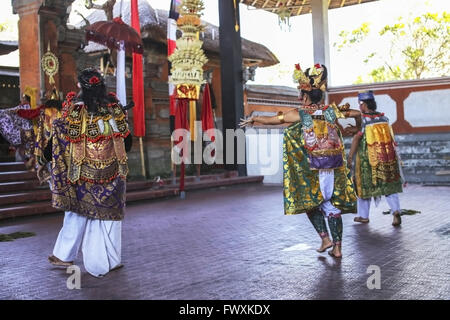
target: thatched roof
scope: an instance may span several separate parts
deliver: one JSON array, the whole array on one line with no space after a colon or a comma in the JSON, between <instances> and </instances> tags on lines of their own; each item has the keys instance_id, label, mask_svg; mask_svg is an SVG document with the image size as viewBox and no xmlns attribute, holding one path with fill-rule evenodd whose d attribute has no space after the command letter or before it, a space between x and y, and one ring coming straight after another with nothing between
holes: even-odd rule
<instances>
[{"instance_id":1,"label":"thatched roof","mask_svg":"<svg viewBox=\"0 0 450 320\"><path fill-rule=\"evenodd\" d=\"M18 49L18 41L0 41L0 55L3 55L8 54Z\"/></svg>"},{"instance_id":2,"label":"thatched roof","mask_svg":"<svg viewBox=\"0 0 450 320\"><path fill-rule=\"evenodd\" d=\"M139 9L141 28L141 34L145 44L146 39L165 44L167 43L167 31L168 11L158 9L154 9L145 1L139 1ZM279 63L279 61L273 53L263 45L242 38L242 52L243 58L246 64L255 64L261 67L271 66ZM219 27L204 21L205 29L201 36L203 41L203 48L207 53L219 54L220 50L219 37ZM93 10L93 12L86 18L91 24L98 21L106 20L106 16L103 10ZM123 14L122 18L125 23L130 24L130 2L124 0L122 10ZM91 42L83 49L88 53L106 50L105 46ZM120 1L114 7L114 16L120 16ZM84 22L76 26L80 28L85 25Z\"/></svg>"},{"instance_id":3,"label":"thatched roof","mask_svg":"<svg viewBox=\"0 0 450 320\"><path fill-rule=\"evenodd\" d=\"M260 9L275 13L284 8L279 0L240 0L241 3ZM311 13L311 0L288 0L286 4L286 8L291 11L289 15L294 16ZM331 9L343 7L352 5L356 5L368 2L376 1L378 0L328 0L329 3L328 8Z\"/></svg>"}]
</instances>

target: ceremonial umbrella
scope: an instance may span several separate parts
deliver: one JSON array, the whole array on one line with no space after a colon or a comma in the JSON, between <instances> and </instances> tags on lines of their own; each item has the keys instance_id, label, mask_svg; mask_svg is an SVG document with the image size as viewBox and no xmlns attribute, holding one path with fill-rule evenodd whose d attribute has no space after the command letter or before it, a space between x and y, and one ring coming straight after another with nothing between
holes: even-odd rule
<instances>
[{"instance_id":1,"label":"ceremonial umbrella","mask_svg":"<svg viewBox=\"0 0 450 320\"><path fill-rule=\"evenodd\" d=\"M122 17L117 17L110 21L99 21L87 27L86 28L86 40L96 42L104 45L111 49L117 49L117 62L116 81L117 95L122 105L126 106L125 69L125 51L143 54L143 46L141 37L135 29L123 22Z\"/></svg>"},{"instance_id":2,"label":"ceremonial umbrella","mask_svg":"<svg viewBox=\"0 0 450 320\"><path fill-rule=\"evenodd\" d=\"M120 50L122 41L125 50L141 54L143 53L143 46L141 37L135 29L125 23L119 16L110 21L99 21L94 23L86 28L86 40L102 44L111 49L115 49Z\"/></svg>"},{"instance_id":3,"label":"ceremonial umbrella","mask_svg":"<svg viewBox=\"0 0 450 320\"><path fill-rule=\"evenodd\" d=\"M117 17L110 21L99 21L94 23L86 28L86 40L102 44L109 48L118 50L117 55L116 84L116 90L118 98L122 105L126 106L126 94L125 63L125 53L126 51L138 54L143 54L143 44L140 34L135 29L124 22L121 17ZM143 124L144 115L139 112L134 113L135 124L138 122ZM145 177L145 167L143 161L142 133L139 133L141 149L142 172ZM139 110L144 111L143 105L138 107ZM142 131L135 126L134 130ZM140 106L144 101L138 101Z\"/></svg>"}]
</instances>

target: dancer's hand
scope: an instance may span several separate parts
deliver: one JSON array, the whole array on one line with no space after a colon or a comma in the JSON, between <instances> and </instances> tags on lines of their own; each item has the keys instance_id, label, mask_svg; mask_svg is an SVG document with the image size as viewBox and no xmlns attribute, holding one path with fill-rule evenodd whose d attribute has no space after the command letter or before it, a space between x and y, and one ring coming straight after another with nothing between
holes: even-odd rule
<instances>
[{"instance_id":1,"label":"dancer's hand","mask_svg":"<svg viewBox=\"0 0 450 320\"><path fill-rule=\"evenodd\" d=\"M44 172L42 172L44 168L45 167L39 164L37 166L37 172L36 172L38 180L39 180L39 184L42 185L44 181L42 174Z\"/></svg>"},{"instance_id":2,"label":"dancer's hand","mask_svg":"<svg viewBox=\"0 0 450 320\"><path fill-rule=\"evenodd\" d=\"M347 166L350 171L352 168L353 162L351 158L347 158Z\"/></svg>"},{"instance_id":3,"label":"dancer's hand","mask_svg":"<svg viewBox=\"0 0 450 320\"><path fill-rule=\"evenodd\" d=\"M241 128L246 127L253 124L254 122L253 117L249 117L251 118L245 119L241 118L240 121L239 125Z\"/></svg>"},{"instance_id":4,"label":"dancer's hand","mask_svg":"<svg viewBox=\"0 0 450 320\"><path fill-rule=\"evenodd\" d=\"M350 125L345 128L344 131L344 136L351 136L355 135L358 131L358 128L357 127L350 124Z\"/></svg>"}]
</instances>

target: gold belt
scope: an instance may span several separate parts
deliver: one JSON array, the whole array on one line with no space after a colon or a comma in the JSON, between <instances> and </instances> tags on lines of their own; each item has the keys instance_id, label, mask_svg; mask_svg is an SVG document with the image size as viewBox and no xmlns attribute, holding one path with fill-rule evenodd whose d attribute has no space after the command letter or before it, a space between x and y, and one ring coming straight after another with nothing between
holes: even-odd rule
<instances>
[{"instance_id":1,"label":"gold belt","mask_svg":"<svg viewBox=\"0 0 450 320\"><path fill-rule=\"evenodd\" d=\"M112 164L104 168L99 169L91 167L86 164L82 164L81 167L81 172L80 177L86 179L96 181L104 180L109 180L117 175L119 169L118 164L117 162L113 162Z\"/></svg>"}]
</instances>

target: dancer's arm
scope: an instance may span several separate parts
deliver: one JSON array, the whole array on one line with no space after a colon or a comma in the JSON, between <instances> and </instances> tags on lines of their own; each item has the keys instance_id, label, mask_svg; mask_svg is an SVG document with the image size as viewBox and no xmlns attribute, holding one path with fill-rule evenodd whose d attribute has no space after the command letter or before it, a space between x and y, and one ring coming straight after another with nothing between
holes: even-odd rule
<instances>
[{"instance_id":1,"label":"dancer's arm","mask_svg":"<svg viewBox=\"0 0 450 320\"><path fill-rule=\"evenodd\" d=\"M357 110L351 109L348 110L343 112L345 118L351 118L355 119L356 125L357 126L352 126L350 127L354 127L357 129L355 133L361 130L361 122L362 124L361 117L361 112Z\"/></svg>"},{"instance_id":2,"label":"dancer's arm","mask_svg":"<svg viewBox=\"0 0 450 320\"><path fill-rule=\"evenodd\" d=\"M254 123L255 122L262 123L260 124L267 125L278 125L284 123L294 123L300 121L301 119L297 109L295 109L285 113L281 113L275 116L253 116L247 119L241 119L240 126L240 127L244 127Z\"/></svg>"},{"instance_id":3,"label":"dancer's arm","mask_svg":"<svg viewBox=\"0 0 450 320\"><path fill-rule=\"evenodd\" d=\"M348 156L347 161L347 165L351 170L353 162L352 164L354 155L356 152L363 134L362 133L361 131L358 131L358 133L354 135L351 146Z\"/></svg>"},{"instance_id":4,"label":"dancer's arm","mask_svg":"<svg viewBox=\"0 0 450 320\"><path fill-rule=\"evenodd\" d=\"M353 136L361 130L361 123L362 123L361 119L361 115L360 111L352 109L348 109L348 110L341 112L345 119L346 118L351 118L355 119L355 121L356 125L353 125L349 124L346 128L342 130L343 135L346 136Z\"/></svg>"}]
</instances>

